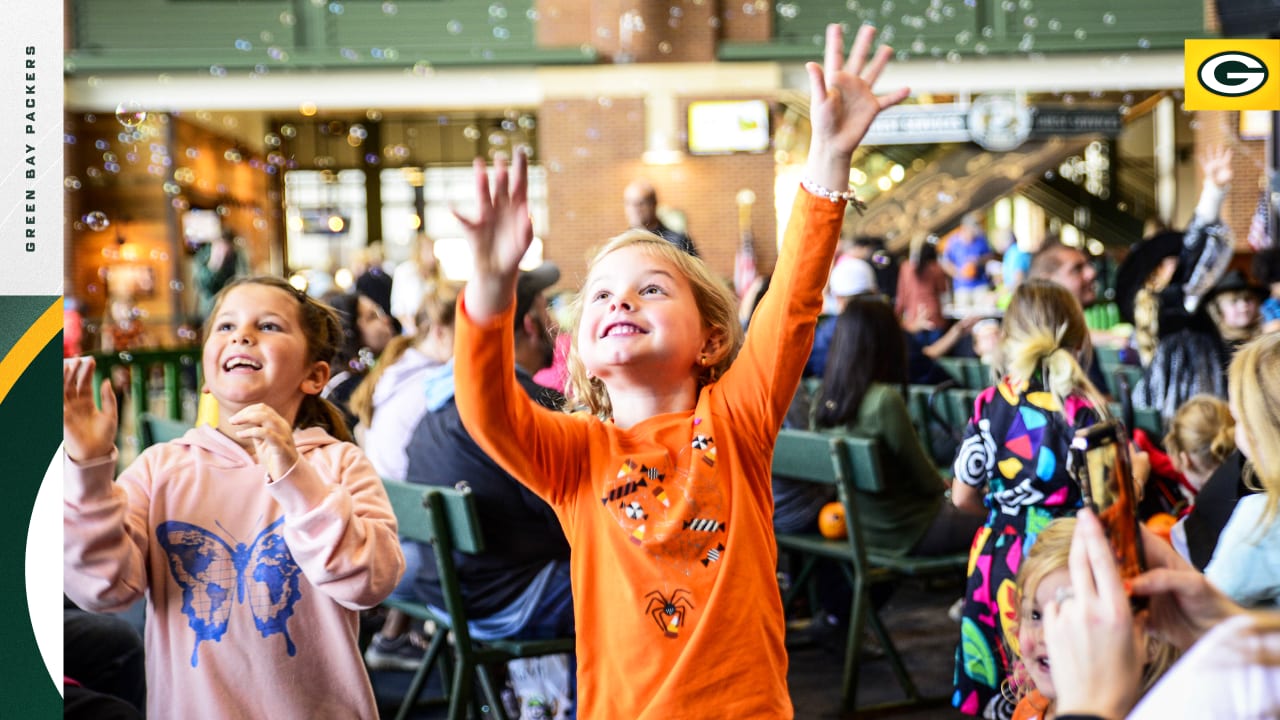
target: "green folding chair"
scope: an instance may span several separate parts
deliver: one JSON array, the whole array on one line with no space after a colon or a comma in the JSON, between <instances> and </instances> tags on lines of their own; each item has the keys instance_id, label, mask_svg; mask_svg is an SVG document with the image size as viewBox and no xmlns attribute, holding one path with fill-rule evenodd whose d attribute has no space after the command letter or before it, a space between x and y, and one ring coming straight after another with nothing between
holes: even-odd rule
<instances>
[{"instance_id":1,"label":"green folding chair","mask_svg":"<svg viewBox=\"0 0 1280 720\"><path fill-rule=\"evenodd\" d=\"M437 629L402 701L395 719L405 720L417 702L427 678L442 655L447 641L452 647L452 682L448 678L448 720L462 720L469 706L479 717L483 713L472 686L477 679L493 717L506 720L499 691L488 668L515 659L574 652L574 637L539 640L479 640L472 637L467 622L467 613L453 553L480 554L485 550L474 500L469 491L383 480L398 522L400 535L406 539L431 544L445 603L445 613L439 613L426 604L409 601L388 600L384 604L402 611L411 617L435 622Z\"/></svg>"}]
</instances>

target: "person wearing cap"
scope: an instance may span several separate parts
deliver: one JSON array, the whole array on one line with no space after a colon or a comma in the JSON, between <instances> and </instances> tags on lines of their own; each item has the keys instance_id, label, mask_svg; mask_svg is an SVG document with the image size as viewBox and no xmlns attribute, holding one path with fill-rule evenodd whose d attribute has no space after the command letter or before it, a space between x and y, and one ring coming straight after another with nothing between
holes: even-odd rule
<instances>
[{"instance_id":1,"label":"person wearing cap","mask_svg":"<svg viewBox=\"0 0 1280 720\"><path fill-rule=\"evenodd\" d=\"M1203 298L1226 272L1233 254L1233 244L1229 230L1221 220L1220 213L1233 172L1230 149L1209 149L1199 160L1205 182L1191 221L1184 232L1166 229L1155 233L1133 246L1120 264L1115 277L1115 298L1121 320L1135 325L1134 345L1144 368L1151 364L1158 342L1199 321L1196 310Z\"/></svg>"},{"instance_id":2,"label":"person wearing cap","mask_svg":"<svg viewBox=\"0 0 1280 720\"><path fill-rule=\"evenodd\" d=\"M827 356L834 333L835 319L853 297L870 294L880 294L874 271L868 262L854 257L846 256L837 261L830 274L828 284L828 292L835 300L835 314L820 316L815 331L813 346L803 373L803 377L820 377L824 373Z\"/></svg>"},{"instance_id":3,"label":"person wearing cap","mask_svg":"<svg viewBox=\"0 0 1280 720\"><path fill-rule=\"evenodd\" d=\"M1206 393L1226 398L1226 370L1236 349L1261 333L1260 303L1268 296L1263 288L1249 281L1241 271L1233 269L1227 272L1202 300L1184 328L1173 334L1163 337L1145 374L1134 388L1134 404L1139 407L1158 408L1164 423L1168 423L1182 403L1195 394Z\"/></svg>"},{"instance_id":4,"label":"person wearing cap","mask_svg":"<svg viewBox=\"0 0 1280 720\"><path fill-rule=\"evenodd\" d=\"M558 519L548 505L503 470L478 447L462 423L453 395L453 372L432 376L425 391L432 405L414 429L406 449L406 482L451 488L465 480L475 500L485 551L479 554L457 556L457 567L462 591L471 615L472 635L480 639L553 637L571 635L574 629L568 564L569 547ZM550 364L553 350L545 290L559 281L559 269L550 262L532 271L522 271L517 282L514 349L516 379L527 394L543 407L559 410L565 401L562 394L534 383L532 373ZM415 578L406 578L393 594L409 591L413 597L443 609L444 599L433 562L423 562ZM414 656L412 649L404 650L405 640L378 635L374 640L381 653ZM420 549L429 559L430 547Z\"/></svg>"},{"instance_id":5,"label":"person wearing cap","mask_svg":"<svg viewBox=\"0 0 1280 720\"><path fill-rule=\"evenodd\" d=\"M627 186L624 192L624 208L628 224L631 228L644 229L660 236L677 247L695 257L699 255L690 237L685 233L671 229L661 222L656 213L657 204L656 191L653 185L646 180L635 180Z\"/></svg>"}]
</instances>

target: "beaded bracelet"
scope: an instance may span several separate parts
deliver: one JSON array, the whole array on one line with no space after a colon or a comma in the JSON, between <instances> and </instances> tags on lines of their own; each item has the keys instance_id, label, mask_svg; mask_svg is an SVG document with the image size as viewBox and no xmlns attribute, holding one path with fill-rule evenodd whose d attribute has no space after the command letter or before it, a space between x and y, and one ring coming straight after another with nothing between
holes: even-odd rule
<instances>
[{"instance_id":1,"label":"beaded bracelet","mask_svg":"<svg viewBox=\"0 0 1280 720\"><path fill-rule=\"evenodd\" d=\"M858 198L852 187L842 192L831 190L806 177L801 183L802 187L815 196L826 199L834 203L842 200L846 201L862 216L867 207L864 201Z\"/></svg>"}]
</instances>

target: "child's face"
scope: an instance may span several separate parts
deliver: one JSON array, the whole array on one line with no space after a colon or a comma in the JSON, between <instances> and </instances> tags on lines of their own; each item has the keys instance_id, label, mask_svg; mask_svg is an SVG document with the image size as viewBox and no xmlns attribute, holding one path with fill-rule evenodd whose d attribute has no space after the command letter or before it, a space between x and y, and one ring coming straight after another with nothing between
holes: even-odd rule
<instances>
[{"instance_id":1,"label":"child's face","mask_svg":"<svg viewBox=\"0 0 1280 720\"><path fill-rule=\"evenodd\" d=\"M1020 612L1018 639L1022 660L1037 690L1048 699L1054 699L1056 695L1050 671L1050 663L1043 637L1042 618L1043 609L1050 601L1055 599L1060 589L1070 587L1070 578L1067 568L1060 568L1047 574L1036 587L1031 597L1024 598Z\"/></svg>"},{"instance_id":2,"label":"child's face","mask_svg":"<svg viewBox=\"0 0 1280 720\"><path fill-rule=\"evenodd\" d=\"M1259 303L1257 297L1248 292L1224 292L1217 300L1224 325L1230 328L1239 329L1247 328L1257 320L1259 312Z\"/></svg>"},{"instance_id":3,"label":"child's face","mask_svg":"<svg viewBox=\"0 0 1280 720\"><path fill-rule=\"evenodd\" d=\"M606 382L622 373L661 380L688 378L693 373L708 336L690 283L673 263L638 246L627 246L608 254L596 263L584 287L583 311L578 330L578 349L586 370Z\"/></svg>"},{"instance_id":4,"label":"child's face","mask_svg":"<svg viewBox=\"0 0 1280 720\"><path fill-rule=\"evenodd\" d=\"M319 394L328 378L327 363L308 361L307 342L302 325L298 299L282 289L256 284L245 284L233 288L223 298L210 324L210 330L203 349L203 367L206 385L219 403L220 417L227 418L246 406L264 402L291 423L305 394Z\"/></svg>"}]
</instances>

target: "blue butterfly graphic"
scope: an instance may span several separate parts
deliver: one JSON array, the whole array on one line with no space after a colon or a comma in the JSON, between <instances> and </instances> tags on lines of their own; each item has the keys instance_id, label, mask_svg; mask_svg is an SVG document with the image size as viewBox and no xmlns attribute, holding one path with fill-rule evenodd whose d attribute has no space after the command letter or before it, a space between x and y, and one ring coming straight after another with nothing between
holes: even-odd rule
<instances>
[{"instance_id":1,"label":"blue butterfly graphic","mask_svg":"<svg viewBox=\"0 0 1280 720\"><path fill-rule=\"evenodd\" d=\"M156 537L166 553L173 578L182 589L183 602L182 609L196 638L191 661L193 667L198 666L198 646L202 640L220 641L227 629L232 608L231 591L233 583L238 603L244 604L247 590L249 597L249 605L256 627L264 639L276 633L284 635L289 656L296 655L296 648L288 633L287 620L292 616L294 604L301 596L299 588L300 569L294 560L281 534L274 532L284 521L283 516L260 532L250 546L237 542L235 547L206 529L182 521L166 521L156 526Z\"/></svg>"}]
</instances>

